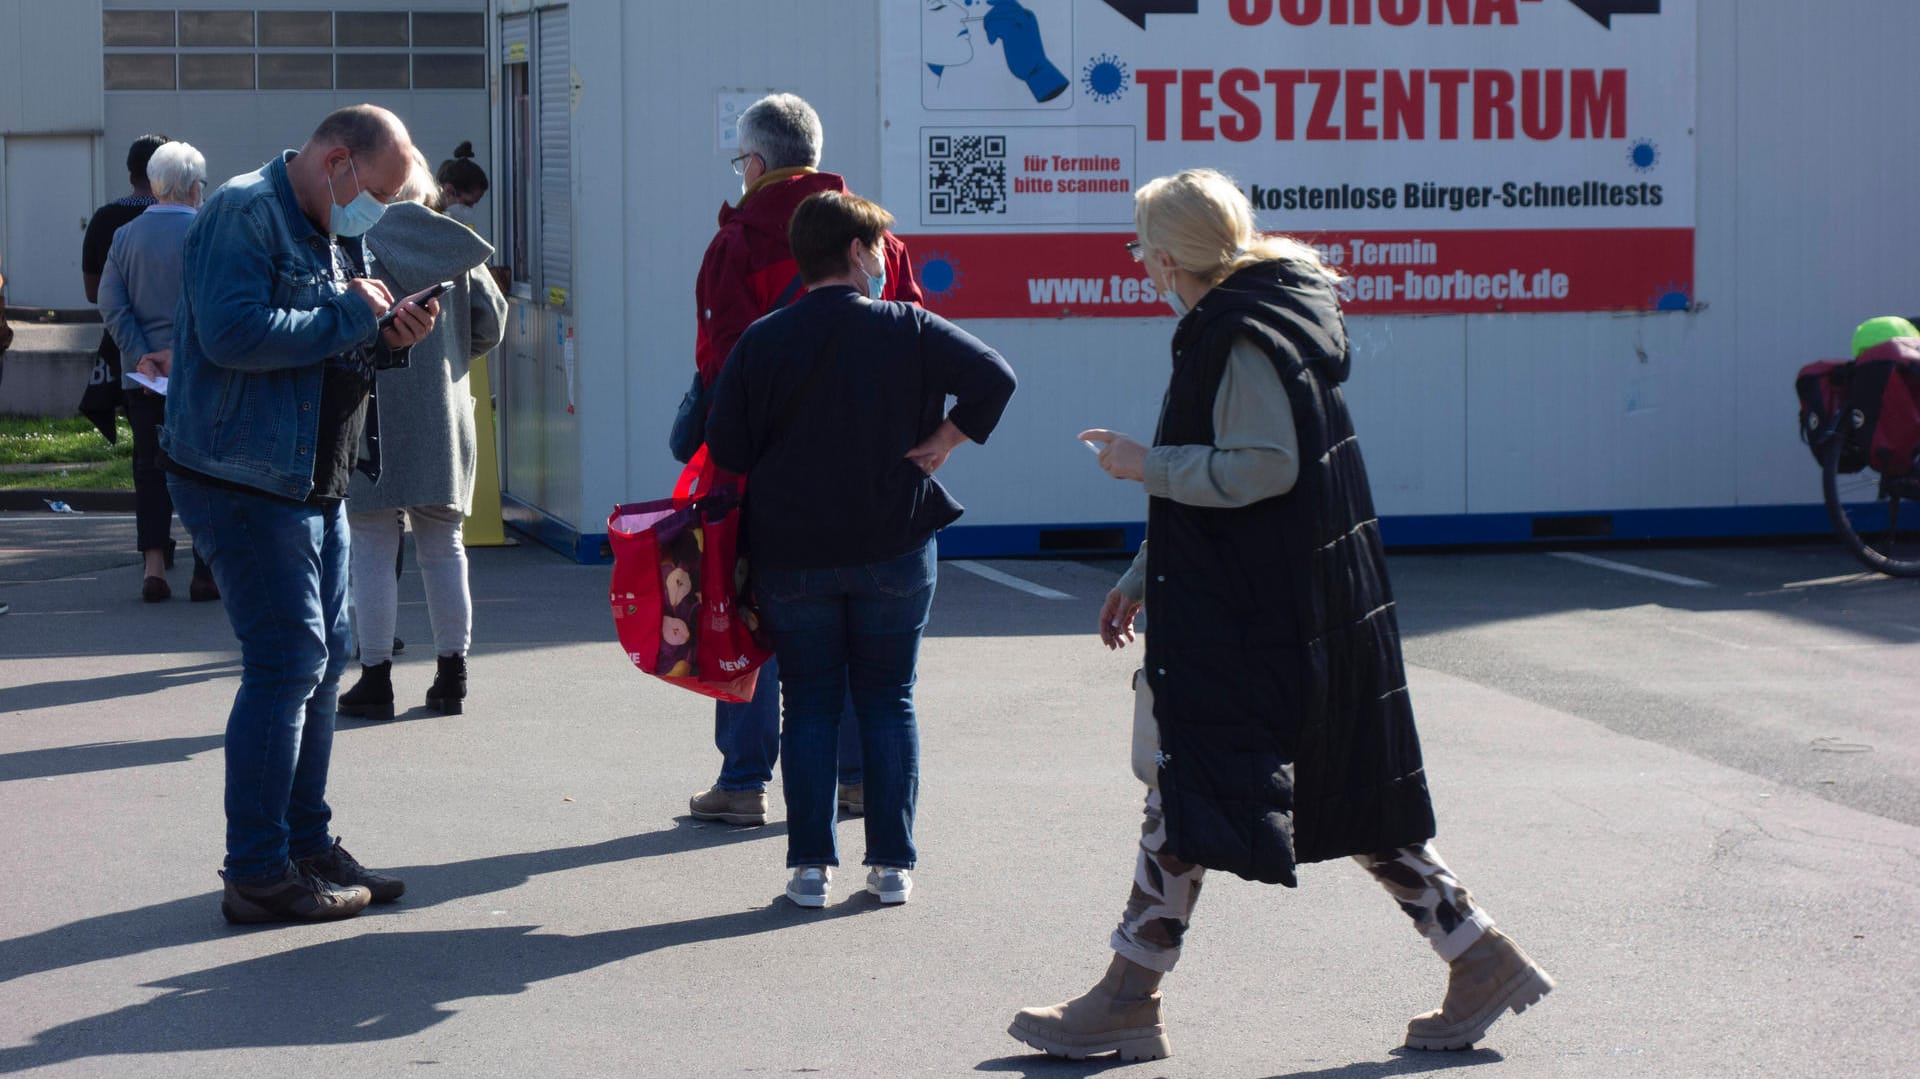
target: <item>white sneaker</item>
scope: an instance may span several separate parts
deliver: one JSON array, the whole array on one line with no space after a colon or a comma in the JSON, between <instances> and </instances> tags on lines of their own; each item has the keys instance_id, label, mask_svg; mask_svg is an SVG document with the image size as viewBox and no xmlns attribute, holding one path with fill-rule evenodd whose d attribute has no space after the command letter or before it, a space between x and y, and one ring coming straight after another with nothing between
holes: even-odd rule
<instances>
[{"instance_id":1,"label":"white sneaker","mask_svg":"<svg viewBox=\"0 0 1920 1079\"><path fill-rule=\"evenodd\" d=\"M786 897L798 906L809 908L826 907L831 877L831 868L823 866L809 866L795 869L786 890Z\"/></svg>"},{"instance_id":2,"label":"white sneaker","mask_svg":"<svg viewBox=\"0 0 1920 1079\"><path fill-rule=\"evenodd\" d=\"M866 890L877 897L882 904L901 904L907 902L913 886L909 871L901 868L876 866L870 868L866 884Z\"/></svg>"}]
</instances>

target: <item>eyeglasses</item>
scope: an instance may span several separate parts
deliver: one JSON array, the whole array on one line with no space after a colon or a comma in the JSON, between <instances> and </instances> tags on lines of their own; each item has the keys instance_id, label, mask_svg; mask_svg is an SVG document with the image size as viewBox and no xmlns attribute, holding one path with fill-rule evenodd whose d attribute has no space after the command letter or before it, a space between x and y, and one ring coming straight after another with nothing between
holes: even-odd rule
<instances>
[{"instance_id":1,"label":"eyeglasses","mask_svg":"<svg viewBox=\"0 0 1920 1079\"><path fill-rule=\"evenodd\" d=\"M748 151L732 158L730 162L732 169L736 175L744 176L745 170L745 162L750 158L757 156L755 152Z\"/></svg>"},{"instance_id":2,"label":"eyeglasses","mask_svg":"<svg viewBox=\"0 0 1920 1079\"><path fill-rule=\"evenodd\" d=\"M1125 246L1129 254L1134 262L1142 262L1144 258L1144 250L1143 243L1138 240L1126 242Z\"/></svg>"}]
</instances>

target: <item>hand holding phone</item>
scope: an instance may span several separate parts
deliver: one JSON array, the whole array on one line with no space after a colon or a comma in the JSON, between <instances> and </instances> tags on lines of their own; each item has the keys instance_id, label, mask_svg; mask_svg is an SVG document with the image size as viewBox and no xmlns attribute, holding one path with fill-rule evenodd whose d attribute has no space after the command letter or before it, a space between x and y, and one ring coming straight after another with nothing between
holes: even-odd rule
<instances>
[{"instance_id":1,"label":"hand holding phone","mask_svg":"<svg viewBox=\"0 0 1920 1079\"><path fill-rule=\"evenodd\" d=\"M455 283L451 281L443 281L417 293L397 301L377 321L377 329L383 333L391 327L401 305L410 302L423 306L428 302L440 296L455 287Z\"/></svg>"}]
</instances>

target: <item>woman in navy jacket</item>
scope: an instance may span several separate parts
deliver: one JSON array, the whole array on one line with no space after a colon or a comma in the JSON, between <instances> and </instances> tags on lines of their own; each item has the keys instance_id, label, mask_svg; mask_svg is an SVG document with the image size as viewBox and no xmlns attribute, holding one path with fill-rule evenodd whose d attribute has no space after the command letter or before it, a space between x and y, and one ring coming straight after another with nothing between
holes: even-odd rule
<instances>
[{"instance_id":1,"label":"woman in navy jacket","mask_svg":"<svg viewBox=\"0 0 1920 1079\"><path fill-rule=\"evenodd\" d=\"M962 441L985 442L1015 389L1014 373L995 351L954 325L914 305L876 300L886 285L885 236L893 217L872 202L842 192L822 192L803 201L793 214L788 237L807 292L795 303L754 323L742 336L719 376L707 425L708 450L719 468L749 475L745 538L756 600L773 638L785 704L781 769L789 814L788 897L800 906L824 907L837 855L834 840L837 727L850 686L866 761L867 889L884 902L905 902L917 856L911 837L918 782L918 742L912 698L918 647L936 584L934 534L963 511L933 475Z\"/></svg>"}]
</instances>

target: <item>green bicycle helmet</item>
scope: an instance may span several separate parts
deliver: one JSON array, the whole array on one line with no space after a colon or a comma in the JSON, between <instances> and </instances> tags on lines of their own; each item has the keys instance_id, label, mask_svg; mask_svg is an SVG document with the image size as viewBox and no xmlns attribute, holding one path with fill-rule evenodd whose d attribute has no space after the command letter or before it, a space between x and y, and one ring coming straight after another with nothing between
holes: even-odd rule
<instances>
[{"instance_id":1,"label":"green bicycle helmet","mask_svg":"<svg viewBox=\"0 0 1920 1079\"><path fill-rule=\"evenodd\" d=\"M1869 319L1858 326L1852 335L1852 354L1856 358L1867 349L1895 338L1909 338L1920 337L1920 331L1906 318L1894 316L1885 316Z\"/></svg>"}]
</instances>

